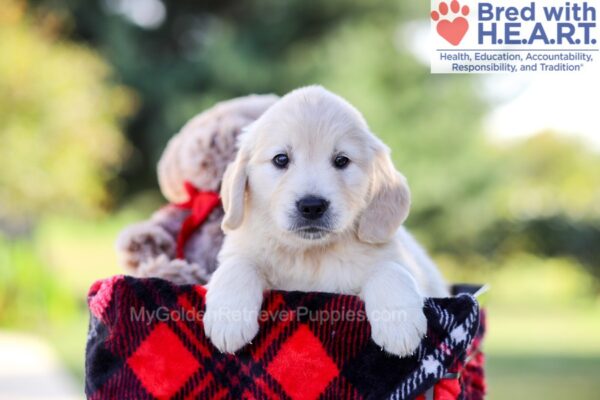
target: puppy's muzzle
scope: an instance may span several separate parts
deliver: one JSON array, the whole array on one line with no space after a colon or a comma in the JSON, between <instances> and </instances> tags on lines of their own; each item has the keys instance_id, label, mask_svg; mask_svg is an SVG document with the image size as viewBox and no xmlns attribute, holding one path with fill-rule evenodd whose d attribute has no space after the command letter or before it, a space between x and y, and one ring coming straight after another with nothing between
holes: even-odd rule
<instances>
[{"instance_id":1,"label":"puppy's muzzle","mask_svg":"<svg viewBox=\"0 0 600 400\"><path fill-rule=\"evenodd\" d=\"M329 207L329 201L319 197L313 196L306 196L299 200L296 205L298 211L302 217L308 220L314 221L315 220L321 219L326 212Z\"/></svg>"}]
</instances>

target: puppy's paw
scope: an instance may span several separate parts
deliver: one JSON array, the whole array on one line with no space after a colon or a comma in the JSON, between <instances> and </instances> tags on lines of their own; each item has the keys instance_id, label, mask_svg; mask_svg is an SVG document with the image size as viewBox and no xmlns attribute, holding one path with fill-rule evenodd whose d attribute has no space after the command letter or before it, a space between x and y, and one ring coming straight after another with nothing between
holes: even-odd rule
<instances>
[{"instance_id":1,"label":"puppy's paw","mask_svg":"<svg viewBox=\"0 0 600 400\"><path fill-rule=\"evenodd\" d=\"M413 355L427 331L427 320L421 308L410 308L394 309L389 308L380 310L372 310L368 315L371 326L372 338L374 342L387 352L402 357Z\"/></svg>"},{"instance_id":2,"label":"puppy's paw","mask_svg":"<svg viewBox=\"0 0 600 400\"><path fill-rule=\"evenodd\" d=\"M258 317L258 310L246 307L242 304L225 306L218 306L207 301L206 311L203 318L204 324L204 330L206 335L217 349L225 353L233 353L247 344L255 337L259 330Z\"/></svg>"}]
</instances>

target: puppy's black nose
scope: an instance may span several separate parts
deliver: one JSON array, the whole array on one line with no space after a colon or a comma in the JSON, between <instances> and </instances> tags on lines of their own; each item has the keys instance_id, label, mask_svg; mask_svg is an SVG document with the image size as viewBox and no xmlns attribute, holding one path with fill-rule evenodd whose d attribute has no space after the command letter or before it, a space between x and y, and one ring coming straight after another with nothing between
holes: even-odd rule
<instances>
[{"instance_id":1,"label":"puppy's black nose","mask_svg":"<svg viewBox=\"0 0 600 400\"><path fill-rule=\"evenodd\" d=\"M325 212L328 208L329 202L325 199L313 196L307 196L297 201L297 207L300 213L303 217L307 219L314 220L322 217Z\"/></svg>"}]
</instances>

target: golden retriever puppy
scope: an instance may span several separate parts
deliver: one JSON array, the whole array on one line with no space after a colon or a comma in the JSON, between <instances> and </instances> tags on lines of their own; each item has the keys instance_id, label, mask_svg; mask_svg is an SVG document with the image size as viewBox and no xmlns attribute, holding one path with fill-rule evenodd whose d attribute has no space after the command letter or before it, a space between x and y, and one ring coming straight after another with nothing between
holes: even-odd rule
<instances>
[{"instance_id":1,"label":"golden retriever puppy","mask_svg":"<svg viewBox=\"0 0 600 400\"><path fill-rule=\"evenodd\" d=\"M393 166L387 147L371 133L361 114L345 100L319 86L309 86L291 92L279 100L240 135L238 156L226 171L221 191L225 214L222 226L227 235L218 258L219 266L208 284L204 322L205 333L220 351L233 353L250 341L258 331L258 320L264 291L272 289L327 292L357 295L364 300L374 342L390 353L403 356L413 353L426 331L427 322L422 310L424 296L447 296L447 289L435 265L401 225L409 213L410 195L406 180Z\"/></svg>"}]
</instances>

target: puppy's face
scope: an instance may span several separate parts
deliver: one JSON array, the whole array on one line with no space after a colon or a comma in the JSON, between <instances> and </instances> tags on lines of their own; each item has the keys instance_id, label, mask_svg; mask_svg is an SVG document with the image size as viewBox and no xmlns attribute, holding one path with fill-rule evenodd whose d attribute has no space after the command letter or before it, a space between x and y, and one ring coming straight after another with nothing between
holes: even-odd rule
<instances>
[{"instance_id":1,"label":"puppy's face","mask_svg":"<svg viewBox=\"0 0 600 400\"><path fill-rule=\"evenodd\" d=\"M297 110L281 118L273 113L255 127L258 138L258 143L248 165L248 179L252 206L266 211L276 230L282 234L291 233L303 240L324 240L329 234L342 232L350 228L360 211L364 208L369 186L368 174L372 156L363 132L363 128L347 114L329 115L325 109L321 115L309 100L301 100L304 104Z\"/></svg>"},{"instance_id":2,"label":"puppy's face","mask_svg":"<svg viewBox=\"0 0 600 400\"><path fill-rule=\"evenodd\" d=\"M390 230L395 231L407 214L408 190L403 179L393 168L386 147L370 133L361 115L343 99L319 87L309 87L295 91L284 97L255 122L241 138L239 154L224 178L222 195L226 213L224 229L235 229L247 218L268 228L274 237L287 243L302 246L320 244L334 240L342 234L355 230L364 241L379 242L389 238ZM398 204L373 204L384 200ZM389 218L394 226L390 229Z\"/></svg>"}]
</instances>

